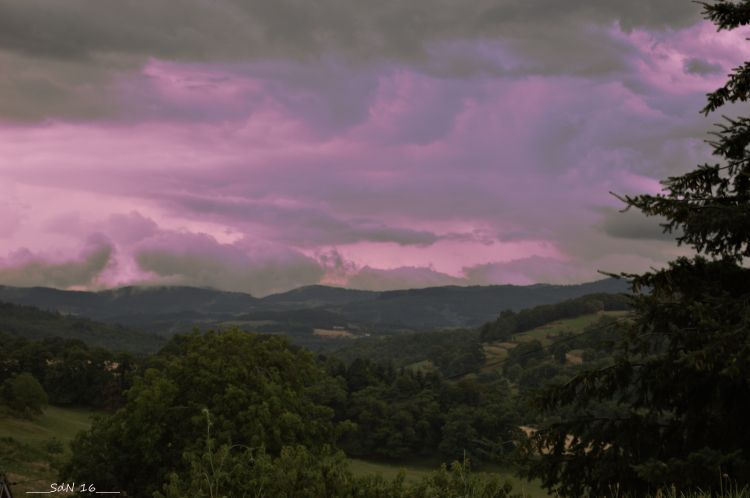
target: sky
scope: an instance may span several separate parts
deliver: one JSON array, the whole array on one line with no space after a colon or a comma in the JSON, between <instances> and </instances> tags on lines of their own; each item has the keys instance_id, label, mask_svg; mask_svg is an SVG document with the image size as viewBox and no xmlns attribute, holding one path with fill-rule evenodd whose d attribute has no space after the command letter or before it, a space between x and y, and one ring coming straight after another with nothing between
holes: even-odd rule
<instances>
[{"instance_id":1,"label":"sky","mask_svg":"<svg viewBox=\"0 0 750 498\"><path fill-rule=\"evenodd\" d=\"M125 285L194 285L264 295L314 283L378 290L445 285L575 283L599 279L604 272L639 272L658 267L682 252L654 219L629 211L612 194L659 193L661 179L682 173L711 158L706 135L719 116L701 116L706 93L722 84L728 71L750 57L748 31L716 32L690 0L377 0L3 0L0 4L0 284L94 290Z\"/></svg>"}]
</instances>

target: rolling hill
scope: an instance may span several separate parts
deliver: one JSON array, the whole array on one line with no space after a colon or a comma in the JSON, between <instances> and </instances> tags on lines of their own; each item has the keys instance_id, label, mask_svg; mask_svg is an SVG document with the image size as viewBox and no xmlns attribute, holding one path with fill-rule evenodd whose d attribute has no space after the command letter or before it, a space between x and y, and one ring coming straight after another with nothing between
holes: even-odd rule
<instances>
[{"instance_id":1,"label":"rolling hill","mask_svg":"<svg viewBox=\"0 0 750 498\"><path fill-rule=\"evenodd\" d=\"M140 354L146 354L155 352L164 344L165 339L155 334L136 330L117 324L97 322L84 317L62 315L57 312L46 311L34 307L7 303L0 303L0 332L32 340L36 340L48 337L59 337L67 339L78 339L90 346L102 347L115 351L122 351Z\"/></svg>"},{"instance_id":2,"label":"rolling hill","mask_svg":"<svg viewBox=\"0 0 750 498\"><path fill-rule=\"evenodd\" d=\"M629 302L625 295L594 293L553 304L541 305L515 312L505 312L479 327L370 337L344 343L330 353L346 362L350 362L357 358L364 358L378 362L388 361L396 367L408 367L423 370L439 370L448 377L458 377L473 372L487 372L495 370L504 363L512 350L522 345L545 349L553 345L559 349L562 343L556 344L558 340L568 341L571 346L564 351L571 351L588 339L596 340L595 336L576 338L585 331L597 326L605 319L619 319L629 314ZM582 359L571 357L571 361L578 361Z\"/></svg>"},{"instance_id":3,"label":"rolling hill","mask_svg":"<svg viewBox=\"0 0 750 498\"><path fill-rule=\"evenodd\" d=\"M325 328L332 320L371 331L428 330L462 327L473 327L492 319L504 309L518 310L544 304L550 304L596 292L624 292L625 284L612 278L594 282L570 286L548 285L514 286L508 285L463 287L453 286L380 292L365 291L321 286L310 286L261 298L242 293L190 287L125 287L97 292L68 291L41 287L24 288L0 286L0 301L36 307L69 315L75 315L166 335L198 326L208 327L243 318L248 319L272 312L278 313L269 321L282 324L289 322L283 315L293 310L321 310L327 313L311 314L301 320L310 328Z\"/></svg>"}]
</instances>

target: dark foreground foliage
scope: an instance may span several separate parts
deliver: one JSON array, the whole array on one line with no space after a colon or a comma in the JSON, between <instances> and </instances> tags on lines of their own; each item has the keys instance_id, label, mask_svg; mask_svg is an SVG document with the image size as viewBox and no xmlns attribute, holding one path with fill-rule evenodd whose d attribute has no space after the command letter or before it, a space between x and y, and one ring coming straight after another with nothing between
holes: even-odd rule
<instances>
[{"instance_id":1,"label":"dark foreground foliage","mask_svg":"<svg viewBox=\"0 0 750 498\"><path fill-rule=\"evenodd\" d=\"M255 335L236 330L176 337L150 364L128 392L126 405L111 416L99 419L73 442L73 453L62 477L74 481L96 474L99 485L134 493L157 492L172 473L183 475L195 463L186 457L202 450L205 444L205 410L211 412L212 434L216 439L274 462L280 458L298 458L303 447L307 458L316 460L326 448L338 445L352 455L397 459L439 453L449 460L464 457L497 460L510 453L517 431L518 421L508 383L497 376L489 379L466 378L457 383L446 382L437 374L426 375L408 370L397 370L361 359L348 366L334 359L319 361L310 353L289 345L285 338Z\"/></svg>"},{"instance_id":2,"label":"dark foreground foliage","mask_svg":"<svg viewBox=\"0 0 750 498\"><path fill-rule=\"evenodd\" d=\"M633 299L634 320L621 324L624 340L617 346L614 364L582 374L563 386L549 389L539 404L550 417L548 424L534 438L528 456L528 474L542 478L546 486L565 496L602 496L616 485L620 491L635 497L664 488L716 490L726 477L741 486L750 483L750 431L746 430L750 414L750 271L744 263L750 254L750 119L735 118L720 126L711 143L720 163L702 165L692 172L665 181L666 194L625 197L627 205L666 219L665 230L678 233L678 243L692 246L699 255L674 261L666 269L629 277L637 296ZM738 2L721 1L704 4L704 14L721 28L729 29L749 24L750 0ZM735 70L726 86L709 95L706 114L728 102L746 102L750 94L750 72L747 64Z\"/></svg>"},{"instance_id":3,"label":"dark foreground foliage","mask_svg":"<svg viewBox=\"0 0 750 498\"><path fill-rule=\"evenodd\" d=\"M334 442L333 410L314 401L309 390L320 381L324 373L316 364L310 353L291 349L283 338L253 335L235 331L226 333L193 334L173 343L154 359L153 364L128 392L126 405L111 416L96 420L92 428L74 440L72 458L63 472L66 478L83 482L88 476L96 476L100 486L124 491L133 496L149 496L160 488L169 474L184 467L183 454L200 447L205 432L203 410L211 410L216 437L249 447L264 447L271 455L278 455L286 445L303 445L313 450Z\"/></svg>"},{"instance_id":4,"label":"dark foreground foliage","mask_svg":"<svg viewBox=\"0 0 750 498\"><path fill-rule=\"evenodd\" d=\"M18 376L28 374L38 381L52 404L66 406L81 406L112 410L122 405L124 401L123 392L131 386L133 378L141 362L128 353L115 353L102 348L92 348L79 340L51 337L38 340L30 340L0 333L0 385Z\"/></svg>"},{"instance_id":5,"label":"dark foreground foliage","mask_svg":"<svg viewBox=\"0 0 750 498\"><path fill-rule=\"evenodd\" d=\"M345 455L327 446L314 453L303 446L285 446L275 458L264 449L225 444L217 446L211 435L210 413L205 410L208 423L204 449L183 455L188 467L181 473L173 472L160 492L154 493L156 498L239 496L266 498L451 498L459 496L467 498L505 498L510 496L511 486L495 478L480 477L471 473L468 461L444 466L417 484L411 486L405 482L403 474L390 482L378 476L356 477L349 471Z\"/></svg>"}]
</instances>

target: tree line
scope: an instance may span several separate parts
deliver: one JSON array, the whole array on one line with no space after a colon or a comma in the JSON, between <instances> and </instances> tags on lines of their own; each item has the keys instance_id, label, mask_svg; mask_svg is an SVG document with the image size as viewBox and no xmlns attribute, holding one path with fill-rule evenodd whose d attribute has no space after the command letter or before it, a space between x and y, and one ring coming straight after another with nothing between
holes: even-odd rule
<instances>
[{"instance_id":1,"label":"tree line","mask_svg":"<svg viewBox=\"0 0 750 498\"><path fill-rule=\"evenodd\" d=\"M670 487L717 492L732 486L750 485L750 431L746 430L750 414L750 269L747 264L750 249L750 117L726 117L714 129L708 142L717 161L703 164L684 174L664 180L662 193L621 197L626 206L663 219L663 231L674 234L678 244L689 247L693 254L672 260L666 267L635 275L621 275L630 281L634 294L632 319L621 324L612 363L582 372L569 382L548 389L536 401L546 421L532 440L525 458L528 475L541 478L546 486L564 496L602 496L615 486L624 494L639 496ZM703 113L707 115L725 106L734 105L728 112L734 116L750 96L750 62L746 62L731 71L725 84L710 93ZM723 31L750 25L750 0L701 2L704 16Z\"/></svg>"},{"instance_id":2,"label":"tree line","mask_svg":"<svg viewBox=\"0 0 750 498\"><path fill-rule=\"evenodd\" d=\"M99 419L73 443L72 457L65 470L66 478L77 479L91 474L111 488L142 493L145 488L149 495L160 490L171 474L190 472L185 458L205 448L205 412L211 415L212 437L235 449L229 452L235 456L242 447L275 460L289 454L319 455L334 448L353 456L399 460L420 455L442 454L447 461L468 457L477 462L496 459L510 453L519 418L508 383L503 378L467 378L455 383L447 382L437 373L425 374L359 359L348 365L334 358L319 357L289 344L285 338L232 330L176 336L159 354L149 359L129 390L126 403L112 415Z\"/></svg>"},{"instance_id":3,"label":"tree line","mask_svg":"<svg viewBox=\"0 0 750 498\"><path fill-rule=\"evenodd\" d=\"M588 295L554 304L540 306L515 312L511 310L502 311L496 320L486 323L480 327L479 333L481 342L487 342L499 340L508 341L515 335L558 320L573 318L603 311L622 311L629 310L631 305L627 296L623 294L605 294L600 293Z\"/></svg>"},{"instance_id":4,"label":"tree line","mask_svg":"<svg viewBox=\"0 0 750 498\"><path fill-rule=\"evenodd\" d=\"M124 393L131 385L141 361L129 353L115 353L103 348L91 347L79 340L49 337L38 340L31 340L0 333L0 348L3 352L0 362L0 383L3 387L0 396L0 403L15 413L28 416L38 413L47 402L57 405L88 407L113 411L125 402ZM27 393L35 393L32 397Z\"/></svg>"}]
</instances>

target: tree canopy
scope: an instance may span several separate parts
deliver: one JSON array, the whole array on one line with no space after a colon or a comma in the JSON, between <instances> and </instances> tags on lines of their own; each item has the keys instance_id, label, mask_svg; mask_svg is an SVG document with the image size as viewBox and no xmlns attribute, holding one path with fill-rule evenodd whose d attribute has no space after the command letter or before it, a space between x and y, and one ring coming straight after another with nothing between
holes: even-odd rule
<instances>
[{"instance_id":1,"label":"tree canopy","mask_svg":"<svg viewBox=\"0 0 750 498\"><path fill-rule=\"evenodd\" d=\"M72 444L73 454L64 472L67 478L79 480L95 474L100 485L138 495L146 490L149 496L160 488L168 473L184 468L183 454L199 446L204 429L204 409L211 410L216 437L251 448L262 448L277 456L284 446L300 444L312 449L334 442L333 410L313 401L308 392L324 375L309 352L291 348L282 337L261 336L234 330L223 333L211 332L182 337L167 346L128 392L126 405L113 415L96 421L91 430L80 435Z\"/></svg>"}]
</instances>

